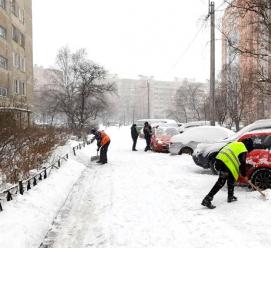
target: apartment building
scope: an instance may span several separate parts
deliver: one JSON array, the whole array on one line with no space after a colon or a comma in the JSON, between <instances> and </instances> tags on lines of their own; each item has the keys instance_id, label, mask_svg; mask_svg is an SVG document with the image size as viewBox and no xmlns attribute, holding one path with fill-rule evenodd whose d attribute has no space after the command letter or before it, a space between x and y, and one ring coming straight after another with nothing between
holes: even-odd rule
<instances>
[{"instance_id":1,"label":"apartment building","mask_svg":"<svg viewBox=\"0 0 271 284\"><path fill-rule=\"evenodd\" d=\"M247 124L259 119L266 118L270 118L271 110L271 102L270 95L266 97L263 83L259 83L261 80L260 76L265 73L270 73L271 69L270 60L256 55L270 52L270 34L261 23L261 20L259 19L257 14L252 11L239 8L241 7L245 7L250 1L238 0L231 2L238 7L228 7L225 11L222 23L222 28L224 36L222 43L222 64L224 72L221 78L225 80L225 76L230 76L230 69L233 67L238 69L242 80L253 84L251 91L246 94L246 105L244 111L244 122Z\"/></svg>"},{"instance_id":2,"label":"apartment building","mask_svg":"<svg viewBox=\"0 0 271 284\"><path fill-rule=\"evenodd\" d=\"M176 93L178 89L182 84L182 80L162 81L153 79L153 77L141 76L137 79L130 79L120 78L116 75L111 75L109 80L117 85L118 94L109 97L110 104L112 109L112 114L111 120L125 124L129 124L138 119L148 118L149 115L152 118L168 118L170 111L174 107L176 99Z\"/></svg>"},{"instance_id":3,"label":"apartment building","mask_svg":"<svg viewBox=\"0 0 271 284\"><path fill-rule=\"evenodd\" d=\"M32 39L32 0L0 0L0 120L13 120L20 124L30 123L30 117L31 101L33 89L33 62Z\"/></svg>"}]
</instances>

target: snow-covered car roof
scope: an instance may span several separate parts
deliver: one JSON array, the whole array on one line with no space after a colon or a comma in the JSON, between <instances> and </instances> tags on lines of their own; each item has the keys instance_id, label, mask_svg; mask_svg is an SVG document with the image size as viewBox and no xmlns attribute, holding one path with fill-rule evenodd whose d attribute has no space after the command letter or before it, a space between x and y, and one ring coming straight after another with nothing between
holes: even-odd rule
<instances>
[{"instance_id":1,"label":"snow-covered car roof","mask_svg":"<svg viewBox=\"0 0 271 284\"><path fill-rule=\"evenodd\" d=\"M199 127L189 129L184 132L184 133L176 135L171 138L171 142L173 143L180 142L184 144L188 143L191 141L202 143L202 142L209 143L221 140L229 137L233 135L235 133L234 132L226 128L218 126L197 126Z\"/></svg>"},{"instance_id":2,"label":"snow-covered car roof","mask_svg":"<svg viewBox=\"0 0 271 284\"><path fill-rule=\"evenodd\" d=\"M179 131L177 127L159 126L158 128L157 126L156 133L158 135L166 135L173 136L179 134Z\"/></svg>"},{"instance_id":3,"label":"snow-covered car roof","mask_svg":"<svg viewBox=\"0 0 271 284\"><path fill-rule=\"evenodd\" d=\"M268 129L263 129L255 130L248 132L245 133L241 136L248 134L256 134L260 133L258 134L263 133L271 133L271 128L266 128Z\"/></svg>"},{"instance_id":4,"label":"snow-covered car roof","mask_svg":"<svg viewBox=\"0 0 271 284\"><path fill-rule=\"evenodd\" d=\"M222 147L228 143L238 140L241 137L247 134L255 134L260 133L271 132L271 128L269 128L269 121L271 124L271 119L267 119L265 120L257 121L245 127L230 137L220 141L216 141L215 143L206 143L206 142L198 144L196 149L194 153L200 153L200 152L204 155L217 151ZM260 128L255 130L249 131L249 130L254 128L258 128L259 126ZM262 128L260 127L265 127L267 128Z\"/></svg>"}]
</instances>

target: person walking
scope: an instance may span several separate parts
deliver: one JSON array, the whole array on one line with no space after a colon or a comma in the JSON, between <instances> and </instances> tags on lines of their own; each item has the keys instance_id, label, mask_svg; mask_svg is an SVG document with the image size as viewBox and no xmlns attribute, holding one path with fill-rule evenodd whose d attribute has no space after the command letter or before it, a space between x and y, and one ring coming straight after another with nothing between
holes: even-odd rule
<instances>
[{"instance_id":1,"label":"person walking","mask_svg":"<svg viewBox=\"0 0 271 284\"><path fill-rule=\"evenodd\" d=\"M133 141L132 151L137 151L136 148L137 140L139 135L136 127L138 125L134 124L133 124L131 128L131 134Z\"/></svg>"},{"instance_id":2,"label":"person walking","mask_svg":"<svg viewBox=\"0 0 271 284\"><path fill-rule=\"evenodd\" d=\"M97 140L98 152L100 149L100 160L97 161L97 163L105 164L108 162L107 157L107 153L109 145L111 141L109 136L103 131L99 131L93 128L91 131L91 132L94 136L91 141L91 144L95 139Z\"/></svg>"},{"instance_id":3,"label":"person walking","mask_svg":"<svg viewBox=\"0 0 271 284\"><path fill-rule=\"evenodd\" d=\"M219 176L217 181L209 193L205 197L202 201L202 205L210 209L217 208L212 203L213 198L215 195L225 184L227 182L228 191L228 195L227 202L233 202L238 200L234 195L234 184L238 179L240 173L246 180L246 159L247 153L253 150L253 142L251 138L247 138L241 142L232 142L223 147L216 156L216 160L215 164L216 168L219 172Z\"/></svg>"},{"instance_id":4,"label":"person walking","mask_svg":"<svg viewBox=\"0 0 271 284\"><path fill-rule=\"evenodd\" d=\"M145 122L144 125L143 131L146 142L146 147L144 151L147 152L149 150L151 150L150 146L152 133L152 129L148 122Z\"/></svg>"}]
</instances>

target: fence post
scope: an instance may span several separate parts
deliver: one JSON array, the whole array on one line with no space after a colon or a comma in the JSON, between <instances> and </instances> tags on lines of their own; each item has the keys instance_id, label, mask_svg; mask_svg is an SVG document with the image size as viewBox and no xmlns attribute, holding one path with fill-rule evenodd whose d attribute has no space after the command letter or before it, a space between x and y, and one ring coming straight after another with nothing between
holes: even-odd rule
<instances>
[{"instance_id":1,"label":"fence post","mask_svg":"<svg viewBox=\"0 0 271 284\"><path fill-rule=\"evenodd\" d=\"M68 153L67 155L66 153L66 159L70 158L69 157Z\"/></svg>"},{"instance_id":2,"label":"fence post","mask_svg":"<svg viewBox=\"0 0 271 284\"><path fill-rule=\"evenodd\" d=\"M35 176L33 179L33 186L36 186L37 185L37 181Z\"/></svg>"},{"instance_id":3,"label":"fence post","mask_svg":"<svg viewBox=\"0 0 271 284\"><path fill-rule=\"evenodd\" d=\"M19 184L19 192L22 196L24 194L23 183L20 179Z\"/></svg>"},{"instance_id":4,"label":"fence post","mask_svg":"<svg viewBox=\"0 0 271 284\"><path fill-rule=\"evenodd\" d=\"M3 211L2 206L0 201L0 212Z\"/></svg>"},{"instance_id":5,"label":"fence post","mask_svg":"<svg viewBox=\"0 0 271 284\"><path fill-rule=\"evenodd\" d=\"M59 158L58 163L58 164L59 169L61 165L60 160Z\"/></svg>"},{"instance_id":6,"label":"fence post","mask_svg":"<svg viewBox=\"0 0 271 284\"><path fill-rule=\"evenodd\" d=\"M40 173L39 178L40 182L42 179L42 174Z\"/></svg>"},{"instance_id":7,"label":"fence post","mask_svg":"<svg viewBox=\"0 0 271 284\"><path fill-rule=\"evenodd\" d=\"M31 189L30 179L29 181L28 179L27 187L27 191Z\"/></svg>"},{"instance_id":8,"label":"fence post","mask_svg":"<svg viewBox=\"0 0 271 284\"><path fill-rule=\"evenodd\" d=\"M7 197L6 198L8 202L12 200L12 196L10 192L8 190L7 195Z\"/></svg>"},{"instance_id":9,"label":"fence post","mask_svg":"<svg viewBox=\"0 0 271 284\"><path fill-rule=\"evenodd\" d=\"M75 146L74 148L73 146L73 151L75 157L76 155Z\"/></svg>"},{"instance_id":10,"label":"fence post","mask_svg":"<svg viewBox=\"0 0 271 284\"><path fill-rule=\"evenodd\" d=\"M45 167L44 169L44 179L48 178L47 177L47 171Z\"/></svg>"}]
</instances>

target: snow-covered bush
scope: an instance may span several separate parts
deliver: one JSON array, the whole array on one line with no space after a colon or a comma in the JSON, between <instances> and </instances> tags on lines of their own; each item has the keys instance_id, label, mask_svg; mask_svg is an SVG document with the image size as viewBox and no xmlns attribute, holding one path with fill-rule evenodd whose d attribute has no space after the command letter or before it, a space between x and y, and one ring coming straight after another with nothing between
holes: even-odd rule
<instances>
[{"instance_id":1,"label":"snow-covered bush","mask_svg":"<svg viewBox=\"0 0 271 284\"><path fill-rule=\"evenodd\" d=\"M68 140L68 136L65 132L58 129L57 130L52 128L48 129L34 127L32 128L24 129L2 128L0 130L0 167L1 175L4 176L4 180L9 183L17 183L19 179L24 179L29 177L29 171L33 169L40 169L51 153L58 145L62 145Z\"/></svg>"}]
</instances>

